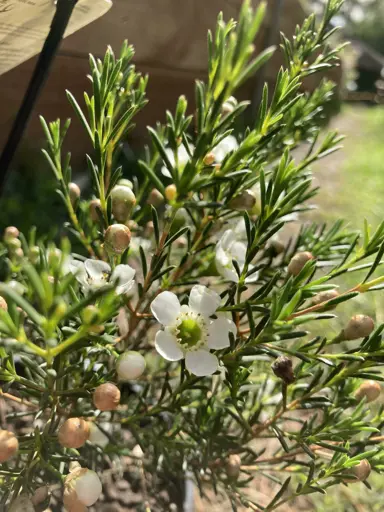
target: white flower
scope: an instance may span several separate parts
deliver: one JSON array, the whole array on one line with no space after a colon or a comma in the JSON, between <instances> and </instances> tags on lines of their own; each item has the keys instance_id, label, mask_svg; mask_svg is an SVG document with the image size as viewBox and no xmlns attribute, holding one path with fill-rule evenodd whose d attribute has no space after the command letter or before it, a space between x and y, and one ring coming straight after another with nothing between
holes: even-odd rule
<instances>
[{"instance_id":1,"label":"white flower","mask_svg":"<svg viewBox=\"0 0 384 512\"><path fill-rule=\"evenodd\" d=\"M234 282L238 282L239 278L233 264L233 259L237 262L241 272L244 267L246 256L247 247L245 243L239 240L240 236L240 230L232 230L230 229L225 231L217 245L215 260L217 270L224 278ZM258 280L258 271L246 278L245 283L252 283ZM253 265L248 265L249 270L253 269Z\"/></svg>"},{"instance_id":2,"label":"white flower","mask_svg":"<svg viewBox=\"0 0 384 512\"><path fill-rule=\"evenodd\" d=\"M100 496L102 492L102 487L101 482L98 476L95 472L90 470L87 470L79 476L75 481L74 487L78 500L86 506L91 506L97 501Z\"/></svg>"},{"instance_id":3,"label":"white flower","mask_svg":"<svg viewBox=\"0 0 384 512\"><path fill-rule=\"evenodd\" d=\"M216 162L221 163L229 152L237 150L239 146L237 141L235 137L230 135L223 139L212 149L212 153L214 154Z\"/></svg>"},{"instance_id":4,"label":"white flower","mask_svg":"<svg viewBox=\"0 0 384 512\"><path fill-rule=\"evenodd\" d=\"M195 285L190 292L189 305L181 306L177 297L174 293L167 291L160 293L151 304L151 310L156 319L163 325L164 329L157 332L155 342L156 349L161 356L170 361L177 361L185 358L186 368L193 374L197 376L205 376L213 374L218 368L218 359L209 349L222 349L230 346L229 333L236 334L236 327L234 323L223 315L214 320L209 317L215 313L220 304L220 296L215 292L202 285Z\"/></svg>"},{"instance_id":5,"label":"white flower","mask_svg":"<svg viewBox=\"0 0 384 512\"><path fill-rule=\"evenodd\" d=\"M74 273L78 281L82 286L84 292L97 289L109 283L117 284L116 291L117 295L125 294L130 291L134 284L135 269L126 264L117 265L112 273L110 265L104 261L88 259L83 262L72 259L67 264L68 271Z\"/></svg>"},{"instance_id":6,"label":"white flower","mask_svg":"<svg viewBox=\"0 0 384 512\"><path fill-rule=\"evenodd\" d=\"M190 159L189 154L182 143L177 150L177 158L178 170L182 171ZM175 167L176 163L174 151L170 148L166 148L165 151L170 162L173 167ZM166 177L171 178L171 174L167 167L163 166L161 170L162 174ZM191 152L195 148L190 144Z\"/></svg>"}]
</instances>

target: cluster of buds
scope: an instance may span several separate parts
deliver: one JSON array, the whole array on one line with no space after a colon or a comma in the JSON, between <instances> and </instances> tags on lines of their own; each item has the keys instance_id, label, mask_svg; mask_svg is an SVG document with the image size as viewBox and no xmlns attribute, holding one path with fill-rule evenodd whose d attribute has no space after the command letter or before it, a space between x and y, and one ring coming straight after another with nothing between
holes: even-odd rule
<instances>
[{"instance_id":1,"label":"cluster of buds","mask_svg":"<svg viewBox=\"0 0 384 512\"><path fill-rule=\"evenodd\" d=\"M64 487L64 496L63 501L67 512L85 512L87 507L93 506L99 498L102 492L102 487L100 479L96 473L86 468L82 468L77 464L66 477Z\"/></svg>"},{"instance_id":2,"label":"cluster of buds","mask_svg":"<svg viewBox=\"0 0 384 512\"><path fill-rule=\"evenodd\" d=\"M18 262L23 258L24 254L19 237L20 233L16 227L12 226L8 226L5 230L3 238L9 252L10 258Z\"/></svg>"}]
</instances>

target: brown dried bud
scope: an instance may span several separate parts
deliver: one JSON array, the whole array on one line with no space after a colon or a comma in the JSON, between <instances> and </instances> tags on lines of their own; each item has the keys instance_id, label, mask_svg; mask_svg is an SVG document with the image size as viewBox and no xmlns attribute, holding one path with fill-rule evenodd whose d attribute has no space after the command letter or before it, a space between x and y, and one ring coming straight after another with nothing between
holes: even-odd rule
<instances>
[{"instance_id":1,"label":"brown dried bud","mask_svg":"<svg viewBox=\"0 0 384 512\"><path fill-rule=\"evenodd\" d=\"M0 309L5 310L3 311L7 311L8 310L8 306L6 300L2 297L0 295Z\"/></svg>"},{"instance_id":2,"label":"brown dried bud","mask_svg":"<svg viewBox=\"0 0 384 512\"><path fill-rule=\"evenodd\" d=\"M0 463L6 462L12 458L17 453L19 445L18 440L13 432L5 430L0 430Z\"/></svg>"},{"instance_id":3,"label":"brown dried bud","mask_svg":"<svg viewBox=\"0 0 384 512\"><path fill-rule=\"evenodd\" d=\"M118 387L112 383L106 383L101 385L96 388L93 394L93 402L96 408L102 411L110 411L114 410L118 407L120 400L121 395L120 391Z\"/></svg>"},{"instance_id":4,"label":"brown dried bud","mask_svg":"<svg viewBox=\"0 0 384 512\"><path fill-rule=\"evenodd\" d=\"M295 378L293 370L293 366L292 362L288 357L284 356L280 356L272 363L271 367L275 375L281 379L282 379L285 384L290 384L294 382Z\"/></svg>"},{"instance_id":5,"label":"brown dried bud","mask_svg":"<svg viewBox=\"0 0 384 512\"><path fill-rule=\"evenodd\" d=\"M168 201L173 201L176 199L177 195L177 189L175 185L173 184L169 185L168 185L165 190L165 196Z\"/></svg>"},{"instance_id":6,"label":"brown dried bud","mask_svg":"<svg viewBox=\"0 0 384 512\"><path fill-rule=\"evenodd\" d=\"M356 399L360 401L365 398L368 403L376 400L380 396L381 392L381 388L380 384L376 381L372 380L368 380L361 384L357 390L355 394Z\"/></svg>"},{"instance_id":7,"label":"brown dried bud","mask_svg":"<svg viewBox=\"0 0 384 512\"><path fill-rule=\"evenodd\" d=\"M79 448L85 444L89 437L90 431L89 423L81 418L68 418L59 429L58 438L59 442L63 447L70 448Z\"/></svg>"},{"instance_id":8,"label":"brown dried bud","mask_svg":"<svg viewBox=\"0 0 384 512\"><path fill-rule=\"evenodd\" d=\"M231 209L243 211L244 210L249 211L255 206L256 202L256 198L252 190L245 190L240 194L229 201L228 205Z\"/></svg>"},{"instance_id":9,"label":"brown dried bud","mask_svg":"<svg viewBox=\"0 0 384 512\"><path fill-rule=\"evenodd\" d=\"M106 249L114 253L118 254L122 254L129 246L131 238L131 233L130 229L126 226L122 224L116 224L109 226L105 233L105 241Z\"/></svg>"},{"instance_id":10,"label":"brown dried bud","mask_svg":"<svg viewBox=\"0 0 384 512\"><path fill-rule=\"evenodd\" d=\"M14 238L18 238L20 233L18 229L17 228L13 226L10 226L6 228L4 234L4 239L5 241L10 240Z\"/></svg>"},{"instance_id":11,"label":"brown dried bud","mask_svg":"<svg viewBox=\"0 0 384 512\"><path fill-rule=\"evenodd\" d=\"M89 206L91 220L95 222L99 221L99 214L101 211L101 203L99 199L92 199L94 200L90 201Z\"/></svg>"},{"instance_id":12,"label":"brown dried bud","mask_svg":"<svg viewBox=\"0 0 384 512\"><path fill-rule=\"evenodd\" d=\"M152 189L149 195L147 200L148 204L150 204L156 207L156 206L160 206L164 201L164 196L156 189Z\"/></svg>"},{"instance_id":13,"label":"brown dried bud","mask_svg":"<svg viewBox=\"0 0 384 512\"><path fill-rule=\"evenodd\" d=\"M336 298L340 295L338 291L336 290L328 290L319 293L312 298L312 303L315 305L321 304L321 303L329 301Z\"/></svg>"},{"instance_id":14,"label":"brown dried bud","mask_svg":"<svg viewBox=\"0 0 384 512\"><path fill-rule=\"evenodd\" d=\"M118 185L113 188L111 192L112 206L112 212L116 220L119 222L125 223L129 218L133 208L136 203L136 199L135 195L132 190L128 186L122 185Z\"/></svg>"},{"instance_id":15,"label":"brown dried bud","mask_svg":"<svg viewBox=\"0 0 384 512\"><path fill-rule=\"evenodd\" d=\"M294 276L297 276L301 271L307 262L314 259L314 257L310 252L306 251L304 252L300 252L295 254L292 258L288 266L288 273Z\"/></svg>"},{"instance_id":16,"label":"brown dried bud","mask_svg":"<svg viewBox=\"0 0 384 512\"><path fill-rule=\"evenodd\" d=\"M76 207L78 200L80 199L81 191L79 187L76 183L72 182L68 184L68 188L69 196L72 207Z\"/></svg>"},{"instance_id":17,"label":"brown dried bud","mask_svg":"<svg viewBox=\"0 0 384 512\"><path fill-rule=\"evenodd\" d=\"M366 315L354 315L350 320L345 328L344 327L343 334L344 340L353 340L365 337L371 334L375 327L374 322L372 318Z\"/></svg>"},{"instance_id":18,"label":"brown dried bud","mask_svg":"<svg viewBox=\"0 0 384 512\"><path fill-rule=\"evenodd\" d=\"M215 161L215 157L214 153L210 152L206 154L203 160L204 165L208 166L212 165Z\"/></svg>"},{"instance_id":19,"label":"brown dried bud","mask_svg":"<svg viewBox=\"0 0 384 512\"><path fill-rule=\"evenodd\" d=\"M233 454L228 456L225 462L225 470L229 478L236 479L239 477L240 473L241 463L241 459L239 455L237 454Z\"/></svg>"}]
</instances>

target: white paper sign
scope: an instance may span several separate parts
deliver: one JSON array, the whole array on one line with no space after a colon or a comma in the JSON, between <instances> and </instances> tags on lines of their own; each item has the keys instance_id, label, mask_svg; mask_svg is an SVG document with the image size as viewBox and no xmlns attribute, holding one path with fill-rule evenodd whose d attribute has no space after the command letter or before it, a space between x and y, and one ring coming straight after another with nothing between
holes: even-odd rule
<instances>
[{"instance_id":1,"label":"white paper sign","mask_svg":"<svg viewBox=\"0 0 384 512\"><path fill-rule=\"evenodd\" d=\"M54 0L0 0L0 75L40 52L50 27L56 9ZM65 34L67 36L82 28L107 12L112 5L111 0L79 0L74 10Z\"/></svg>"}]
</instances>

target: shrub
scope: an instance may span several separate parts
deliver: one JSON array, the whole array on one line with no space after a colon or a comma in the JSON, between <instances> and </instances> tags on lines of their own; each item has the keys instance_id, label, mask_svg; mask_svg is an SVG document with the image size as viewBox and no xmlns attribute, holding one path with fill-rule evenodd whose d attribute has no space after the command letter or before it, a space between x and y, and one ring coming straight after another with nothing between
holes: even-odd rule
<instances>
[{"instance_id":1,"label":"shrub","mask_svg":"<svg viewBox=\"0 0 384 512\"><path fill-rule=\"evenodd\" d=\"M192 477L203 495L207 488L226 493L233 506L270 511L299 496L324 492L328 487L367 480L370 472L384 468L379 446L383 412L366 405L380 397L383 326L359 311L335 338L327 336L327 327L345 301L382 288L384 277L375 276L384 252L384 221L375 231L365 224L363 236L345 228L341 220L332 225L302 224L297 233L291 227L317 192L312 185L311 164L338 149L341 137L333 131L320 141L319 119L333 87L324 81L312 96L299 92L302 78L337 64L339 50L328 47L330 18L341 8L339 0L329 0L318 29L313 14L298 28L292 42L281 36L286 65L279 71L274 92L265 87L254 125L235 137L232 129L249 103L235 100L235 90L267 61L275 49L269 48L255 58L253 42L264 16L264 3L254 12L245 1L238 24L219 17L215 34L208 34L208 83L196 82L196 111L189 116L186 97L180 97L174 114L167 112L167 123L148 130L151 142L132 181L123 178L118 162L122 143L144 103L147 80L131 64L133 49L125 43L118 58L109 47L103 60L90 57L92 96L85 95L84 110L68 91L69 100L91 140L95 152L86 158L93 183L93 196L85 198L71 178L70 156L60 151L70 122L42 122L48 144L44 152L57 181L58 191L69 213L68 236L59 246L38 237L33 229L25 236L10 226L5 232L1 255L7 278L0 286L2 300L0 310L2 397L13 407L6 416L9 428L0 439L2 504L39 506L37 495L47 506L47 485L55 487L69 512L93 505L100 496L104 470L123 473L126 467L137 467L143 490L143 508L159 498L158 484ZM278 492L260 505L246 492L249 481L266 477L279 484ZM345 273L358 276L352 289L336 289L335 279ZM308 144L303 157L294 159L291 152L300 144ZM70 238L83 246L83 254L71 253ZM323 334L311 338L310 329L320 321ZM20 418L28 424L20 429Z\"/></svg>"}]
</instances>

